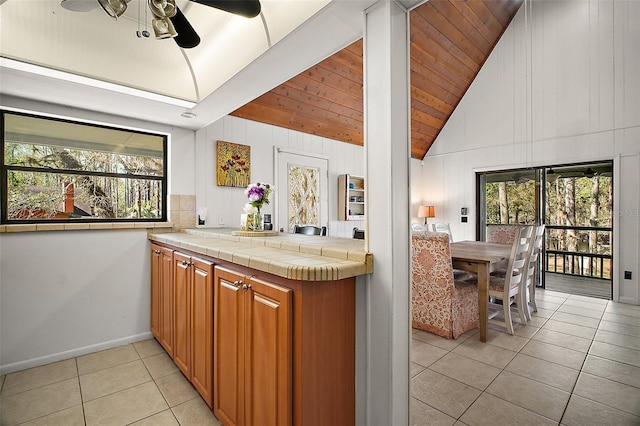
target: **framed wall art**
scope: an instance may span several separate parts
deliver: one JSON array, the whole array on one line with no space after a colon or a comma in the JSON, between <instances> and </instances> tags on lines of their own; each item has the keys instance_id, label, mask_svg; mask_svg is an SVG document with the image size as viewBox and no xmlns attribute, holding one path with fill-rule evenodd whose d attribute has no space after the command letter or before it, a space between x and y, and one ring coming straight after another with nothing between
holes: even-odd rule
<instances>
[{"instance_id":1,"label":"framed wall art","mask_svg":"<svg viewBox=\"0 0 640 426\"><path fill-rule=\"evenodd\" d=\"M216 184L219 186L239 187L246 188L249 184L251 179L250 146L232 143L218 140L216 148Z\"/></svg>"}]
</instances>

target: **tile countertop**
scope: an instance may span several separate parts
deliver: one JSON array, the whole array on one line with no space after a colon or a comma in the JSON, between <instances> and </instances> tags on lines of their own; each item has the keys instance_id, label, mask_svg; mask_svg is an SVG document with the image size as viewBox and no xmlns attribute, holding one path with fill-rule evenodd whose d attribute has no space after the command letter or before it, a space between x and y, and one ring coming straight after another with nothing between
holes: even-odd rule
<instances>
[{"instance_id":1,"label":"tile countertop","mask_svg":"<svg viewBox=\"0 0 640 426\"><path fill-rule=\"evenodd\" d=\"M337 280L367 274L373 272L373 254L364 251L364 241L346 238L313 236L281 233L275 236L256 237L236 236L231 234L238 229L222 228L199 228L195 229L184 229L178 232L149 231L149 240L181 248L204 255L224 260L289 279L307 281L322 281Z\"/></svg>"}]
</instances>

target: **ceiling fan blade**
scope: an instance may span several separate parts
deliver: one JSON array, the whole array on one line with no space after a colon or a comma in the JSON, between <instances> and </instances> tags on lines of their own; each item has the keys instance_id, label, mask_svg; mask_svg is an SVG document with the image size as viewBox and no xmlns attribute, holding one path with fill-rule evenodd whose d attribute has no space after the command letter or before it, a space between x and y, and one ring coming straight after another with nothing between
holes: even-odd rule
<instances>
[{"instance_id":1,"label":"ceiling fan blade","mask_svg":"<svg viewBox=\"0 0 640 426\"><path fill-rule=\"evenodd\" d=\"M176 7L176 15L170 18L170 19L178 35L174 39L178 46L185 49L195 47L201 42L200 38L194 29L179 8Z\"/></svg>"},{"instance_id":2,"label":"ceiling fan blade","mask_svg":"<svg viewBox=\"0 0 640 426\"><path fill-rule=\"evenodd\" d=\"M260 14L261 10L261 5L259 0L191 0L191 1L212 7L245 17L250 18L254 17Z\"/></svg>"}]
</instances>

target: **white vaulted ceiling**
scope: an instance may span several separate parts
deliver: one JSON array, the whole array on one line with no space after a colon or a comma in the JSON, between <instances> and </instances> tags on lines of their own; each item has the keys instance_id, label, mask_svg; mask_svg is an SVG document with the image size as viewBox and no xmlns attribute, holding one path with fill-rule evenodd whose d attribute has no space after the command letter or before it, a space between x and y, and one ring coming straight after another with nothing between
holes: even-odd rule
<instances>
[{"instance_id":1,"label":"white vaulted ceiling","mask_svg":"<svg viewBox=\"0 0 640 426\"><path fill-rule=\"evenodd\" d=\"M287 1L262 0L262 15L249 19L186 0L178 0L177 4L201 38L201 43L193 49L180 49L172 39L156 40L151 29L151 16L146 0L130 0L125 14L115 21L99 7L87 12L75 12L61 8L59 0L6 0L1 7L1 53L3 57L151 92L196 103L206 97L263 53L328 3L328 0ZM151 33L151 38L137 37L136 31L146 29Z\"/></svg>"},{"instance_id":2,"label":"white vaulted ceiling","mask_svg":"<svg viewBox=\"0 0 640 426\"><path fill-rule=\"evenodd\" d=\"M249 19L186 0L177 0L177 5L202 39L200 45L192 49L180 49L172 39L156 40L150 25L151 15L144 0L131 0L124 15L117 20L110 18L99 6L88 12L74 12L62 8L59 0L0 0L0 94L56 103L194 129L202 128L361 37L362 31L362 11L376 0L261 0L262 12L258 17ZM150 38L137 38L136 31L146 29L152 33ZM189 120L179 116L184 111L194 112L198 117ZM169 98L156 99L153 94Z\"/></svg>"}]
</instances>

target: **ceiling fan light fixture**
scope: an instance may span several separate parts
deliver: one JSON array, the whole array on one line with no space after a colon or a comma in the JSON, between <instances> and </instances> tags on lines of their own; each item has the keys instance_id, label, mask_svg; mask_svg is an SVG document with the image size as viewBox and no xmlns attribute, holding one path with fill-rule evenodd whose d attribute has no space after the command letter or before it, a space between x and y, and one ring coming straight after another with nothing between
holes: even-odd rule
<instances>
[{"instance_id":1,"label":"ceiling fan light fixture","mask_svg":"<svg viewBox=\"0 0 640 426\"><path fill-rule=\"evenodd\" d=\"M95 9L98 7L98 3L94 0L60 0L60 6L64 9L76 12L87 12Z\"/></svg>"},{"instance_id":2,"label":"ceiling fan light fixture","mask_svg":"<svg viewBox=\"0 0 640 426\"><path fill-rule=\"evenodd\" d=\"M127 7L127 0L98 0L98 2L109 16L110 16L116 20L126 11Z\"/></svg>"},{"instance_id":3,"label":"ceiling fan light fixture","mask_svg":"<svg viewBox=\"0 0 640 426\"><path fill-rule=\"evenodd\" d=\"M176 15L177 11L175 0L149 0L148 3L150 9L154 16L161 18L165 17L170 18Z\"/></svg>"},{"instance_id":4,"label":"ceiling fan light fixture","mask_svg":"<svg viewBox=\"0 0 640 426\"><path fill-rule=\"evenodd\" d=\"M154 33L155 39L163 39L176 37L178 35L170 19L166 17L161 18L154 18L152 21L152 26Z\"/></svg>"}]
</instances>

